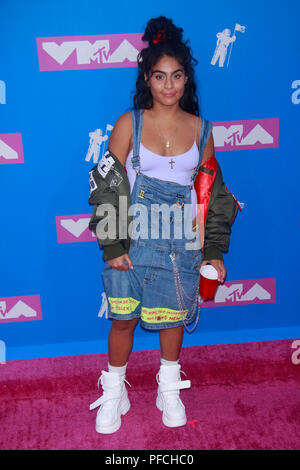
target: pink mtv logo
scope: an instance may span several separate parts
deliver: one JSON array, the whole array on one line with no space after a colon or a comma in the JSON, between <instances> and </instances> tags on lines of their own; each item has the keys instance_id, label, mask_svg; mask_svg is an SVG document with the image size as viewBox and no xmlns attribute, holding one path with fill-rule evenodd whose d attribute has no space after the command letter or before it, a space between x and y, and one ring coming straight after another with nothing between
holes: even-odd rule
<instances>
[{"instance_id":1,"label":"pink mtv logo","mask_svg":"<svg viewBox=\"0 0 300 470\"><path fill-rule=\"evenodd\" d=\"M40 296L38 295L26 295L28 296L8 297L4 298L0 298L0 323L9 322L23 321L40 320L42 319Z\"/></svg>"},{"instance_id":2,"label":"pink mtv logo","mask_svg":"<svg viewBox=\"0 0 300 470\"><path fill-rule=\"evenodd\" d=\"M276 299L276 278L265 278L263 279L252 279L236 281L229 281L219 285L217 289L215 297L213 301L205 301L202 305L203 307L224 306L251 304L271 303L275 303Z\"/></svg>"},{"instance_id":3,"label":"pink mtv logo","mask_svg":"<svg viewBox=\"0 0 300 470\"><path fill-rule=\"evenodd\" d=\"M24 163L24 159L22 141L21 133L10 133L6 134L0 134L0 164L20 163Z\"/></svg>"},{"instance_id":4,"label":"pink mtv logo","mask_svg":"<svg viewBox=\"0 0 300 470\"><path fill-rule=\"evenodd\" d=\"M81 215L56 216L56 223L58 243L67 243L78 242L95 241L97 237L92 233L88 227L89 222L92 214L84 214Z\"/></svg>"},{"instance_id":5,"label":"pink mtv logo","mask_svg":"<svg viewBox=\"0 0 300 470\"><path fill-rule=\"evenodd\" d=\"M37 44L40 71L47 71L108 68L125 67L135 67L139 51L145 46L141 39L142 33L130 33L128 34L115 34L107 35L52 37L36 38Z\"/></svg>"},{"instance_id":6,"label":"pink mtv logo","mask_svg":"<svg viewBox=\"0 0 300 470\"><path fill-rule=\"evenodd\" d=\"M213 124L213 136L216 150L223 151L269 148L278 148L279 144L279 118L269 118L265 119L257 119L238 121L217 122Z\"/></svg>"}]
</instances>

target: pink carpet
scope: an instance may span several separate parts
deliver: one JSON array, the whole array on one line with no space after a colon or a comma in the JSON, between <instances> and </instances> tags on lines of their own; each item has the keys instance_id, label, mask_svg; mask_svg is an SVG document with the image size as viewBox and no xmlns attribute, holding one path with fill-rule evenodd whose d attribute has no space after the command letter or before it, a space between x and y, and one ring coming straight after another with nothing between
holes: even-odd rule
<instances>
[{"instance_id":1,"label":"pink carpet","mask_svg":"<svg viewBox=\"0 0 300 470\"><path fill-rule=\"evenodd\" d=\"M153 450L192 450L196 449L217 450L300 450L300 365L293 364L291 357L294 350L290 348L293 340L282 340L253 343L202 346L183 348L181 355L182 368L192 383L192 387L180 393L186 407L188 422L186 426L172 429L164 427L161 420L161 412L155 408L156 388L155 375L159 367L159 350L152 351L132 352L127 370L127 379L133 388L127 386L132 409L123 417L121 429L112 435L101 435L95 432L94 425L97 410L89 411L89 404L101 395L95 386L102 368L106 369L107 354L100 354L53 358L12 361L0 366L0 385L1 391L0 414L0 450L32 449L37 450L73 449L134 450L146 449Z\"/></svg>"}]
</instances>

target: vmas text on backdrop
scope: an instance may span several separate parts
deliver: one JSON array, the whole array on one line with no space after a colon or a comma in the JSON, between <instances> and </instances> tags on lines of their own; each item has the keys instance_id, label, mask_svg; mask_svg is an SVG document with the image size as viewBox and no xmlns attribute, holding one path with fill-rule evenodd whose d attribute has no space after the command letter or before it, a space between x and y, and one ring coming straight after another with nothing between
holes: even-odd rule
<instances>
[{"instance_id":1,"label":"vmas text on backdrop","mask_svg":"<svg viewBox=\"0 0 300 470\"><path fill-rule=\"evenodd\" d=\"M85 69L118 68L121 67L136 67L137 55L144 45L141 39L142 33L129 33L127 34L95 35L91 36L51 37L36 38L40 71L78 70Z\"/></svg>"}]
</instances>

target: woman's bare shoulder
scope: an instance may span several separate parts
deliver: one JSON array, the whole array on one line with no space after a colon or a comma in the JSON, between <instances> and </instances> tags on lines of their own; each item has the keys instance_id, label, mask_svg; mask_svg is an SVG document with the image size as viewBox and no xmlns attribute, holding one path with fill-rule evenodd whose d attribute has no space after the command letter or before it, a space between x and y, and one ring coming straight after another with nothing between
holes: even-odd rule
<instances>
[{"instance_id":1,"label":"woman's bare shoulder","mask_svg":"<svg viewBox=\"0 0 300 470\"><path fill-rule=\"evenodd\" d=\"M188 125L194 128L195 130L195 125L197 125L199 127L201 121L200 117L197 116L186 111L183 111L182 116L182 120Z\"/></svg>"},{"instance_id":2,"label":"woman's bare shoulder","mask_svg":"<svg viewBox=\"0 0 300 470\"><path fill-rule=\"evenodd\" d=\"M185 112L185 116L186 122L190 122L190 125L197 126L196 135L196 140L198 148L199 148L200 144L200 138L202 121L201 117ZM203 165L215 152L214 145L214 141L212 132L211 132L204 150L203 152L202 163Z\"/></svg>"},{"instance_id":3,"label":"woman's bare shoulder","mask_svg":"<svg viewBox=\"0 0 300 470\"><path fill-rule=\"evenodd\" d=\"M124 133L126 133L130 135L132 134L131 113L130 112L127 112L119 116L114 126L113 132L114 131Z\"/></svg>"},{"instance_id":4,"label":"woman's bare shoulder","mask_svg":"<svg viewBox=\"0 0 300 470\"><path fill-rule=\"evenodd\" d=\"M111 134L108 146L110 151L115 154L123 165L125 165L126 159L129 152L132 138L131 112L127 112L121 115L120 115L115 124Z\"/></svg>"},{"instance_id":5,"label":"woman's bare shoulder","mask_svg":"<svg viewBox=\"0 0 300 470\"><path fill-rule=\"evenodd\" d=\"M116 122L116 125L128 126L131 127L131 112L129 111L130 112L126 112L119 116L119 117Z\"/></svg>"},{"instance_id":6,"label":"woman's bare shoulder","mask_svg":"<svg viewBox=\"0 0 300 470\"><path fill-rule=\"evenodd\" d=\"M184 111L182 117L182 122L185 122L189 129L192 134L193 132L196 138L197 145L199 146L200 135L201 125L201 118L193 114Z\"/></svg>"}]
</instances>

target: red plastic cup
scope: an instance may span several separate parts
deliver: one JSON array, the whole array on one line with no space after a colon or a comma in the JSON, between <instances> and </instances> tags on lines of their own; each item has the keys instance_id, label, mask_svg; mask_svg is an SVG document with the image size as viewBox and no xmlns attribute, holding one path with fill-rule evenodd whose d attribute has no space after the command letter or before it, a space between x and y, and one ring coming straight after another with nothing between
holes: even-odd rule
<instances>
[{"instance_id":1,"label":"red plastic cup","mask_svg":"<svg viewBox=\"0 0 300 470\"><path fill-rule=\"evenodd\" d=\"M209 300L214 298L218 285L218 273L216 269L210 264L205 264L207 265L202 266L200 270L200 279L199 294L203 300Z\"/></svg>"}]
</instances>

